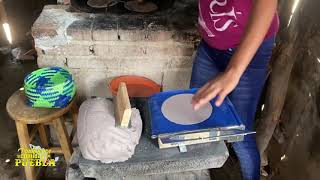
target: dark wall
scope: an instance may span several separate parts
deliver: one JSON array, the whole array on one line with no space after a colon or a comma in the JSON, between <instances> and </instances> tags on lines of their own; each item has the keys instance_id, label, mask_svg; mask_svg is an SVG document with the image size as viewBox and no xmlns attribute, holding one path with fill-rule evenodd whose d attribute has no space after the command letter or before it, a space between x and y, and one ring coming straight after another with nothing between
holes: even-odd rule
<instances>
[{"instance_id":1,"label":"dark wall","mask_svg":"<svg viewBox=\"0 0 320 180\"><path fill-rule=\"evenodd\" d=\"M6 11L7 17L11 28L14 44L20 43L26 40L31 38L30 34L30 30L33 23L40 13L44 5L48 4L52 4L56 3L56 0L3 0ZM0 46L5 44L7 43L5 37L2 26L2 24L1 23L0 30Z\"/></svg>"},{"instance_id":2,"label":"dark wall","mask_svg":"<svg viewBox=\"0 0 320 180\"><path fill-rule=\"evenodd\" d=\"M282 28L279 37L281 43L285 41L293 44L293 48L287 56L294 62L283 109L280 118L280 123L277 128L269 147L269 156L271 159L270 165L272 169L270 179L279 179L312 180L320 179L320 8L320 0L301 0L295 13L292 22L289 27L286 27L289 18L292 5L294 1L288 0L282 0L280 3L280 12L282 19Z\"/></svg>"}]
</instances>

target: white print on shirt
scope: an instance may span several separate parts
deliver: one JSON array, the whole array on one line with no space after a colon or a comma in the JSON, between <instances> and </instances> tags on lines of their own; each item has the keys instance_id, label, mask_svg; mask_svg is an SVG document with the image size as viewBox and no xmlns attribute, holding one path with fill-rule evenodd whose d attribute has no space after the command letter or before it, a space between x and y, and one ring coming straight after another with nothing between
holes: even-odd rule
<instances>
[{"instance_id":1,"label":"white print on shirt","mask_svg":"<svg viewBox=\"0 0 320 180\"><path fill-rule=\"evenodd\" d=\"M234 19L237 19L237 15L241 15L243 13L241 12L236 12L234 7L232 7L232 10L228 12L215 12L214 9L213 11L214 7L218 6L222 7L227 5L228 1L229 0L224 0L220 2L217 0L212 0L209 6L210 10L210 16L214 24L214 27L216 31L222 32L229 28L233 23L235 25L231 26L234 28L238 27L238 26ZM206 32L208 36L209 37L213 37L215 36L212 31L208 28L203 18L200 3L201 0L199 0L199 18L198 20L200 25ZM217 26L217 23L221 21L221 17L230 17L221 27Z\"/></svg>"}]
</instances>

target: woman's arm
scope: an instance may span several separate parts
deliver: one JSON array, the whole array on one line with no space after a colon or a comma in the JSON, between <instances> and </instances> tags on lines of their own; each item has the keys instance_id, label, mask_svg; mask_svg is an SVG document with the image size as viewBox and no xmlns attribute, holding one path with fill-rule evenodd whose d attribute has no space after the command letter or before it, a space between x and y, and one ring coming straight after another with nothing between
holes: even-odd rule
<instances>
[{"instance_id":1,"label":"woman's arm","mask_svg":"<svg viewBox=\"0 0 320 180\"><path fill-rule=\"evenodd\" d=\"M257 50L263 41L269 29L276 12L277 4L278 0L254 0L253 8L244 34L242 40L235 53L232 57L225 72L209 82L198 91L194 97L192 102L195 109L197 109L203 105L209 102L213 98L217 97L216 103L217 107L221 105L225 97L235 88L238 83L240 78L246 69L250 62L254 56Z\"/></svg>"}]
</instances>

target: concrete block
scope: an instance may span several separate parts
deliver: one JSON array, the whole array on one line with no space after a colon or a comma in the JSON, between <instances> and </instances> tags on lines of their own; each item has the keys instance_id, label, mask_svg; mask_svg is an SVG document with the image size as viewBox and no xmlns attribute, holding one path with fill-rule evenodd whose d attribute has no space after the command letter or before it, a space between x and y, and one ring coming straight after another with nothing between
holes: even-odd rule
<instances>
[{"instance_id":1,"label":"concrete block","mask_svg":"<svg viewBox=\"0 0 320 180\"><path fill-rule=\"evenodd\" d=\"M184 89L189 89L189 87L191 76L191 68L187 69L173 69L169 70L164 73L163 84L163 90L167 90Z\"/></svg>"}]
</instances>

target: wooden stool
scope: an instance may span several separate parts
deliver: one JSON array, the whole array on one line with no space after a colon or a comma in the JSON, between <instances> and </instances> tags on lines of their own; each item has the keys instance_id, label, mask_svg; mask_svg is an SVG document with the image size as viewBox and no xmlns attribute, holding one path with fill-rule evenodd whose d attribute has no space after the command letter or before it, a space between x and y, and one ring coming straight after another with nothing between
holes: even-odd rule
<instances>
[{"instance_id":1,"label":"wooden stool","mask_svg":"<svg viewBox=\"0 0 320 180\"><path fill-rule=\"evenodd\" d=\"M52 154L53 153L63 154L67 163L70 158L73 151L71 144L73 138L76 130L76 125L78 110L75 101L76 98L73 99L67 107L63 108L56 109L52 108L33 108L26 105L26 98L23 90L17 90L8 100L6 106L7 111L10 117L15 120L20 146L22 148L28 148L36 133L39 132L40 140L43 148L50 149ZM55 130L60 143L61 147L49 147L48 139L44 125L49 125L52 124ZM69 112L72 112L73 129L69 138L63 119L63 115ZM31 166L25 166L26 180L32 180L36 179L35 169ZM34 124L35 126L29 134L27 124Z\"/></svg>"}]
</instances>

